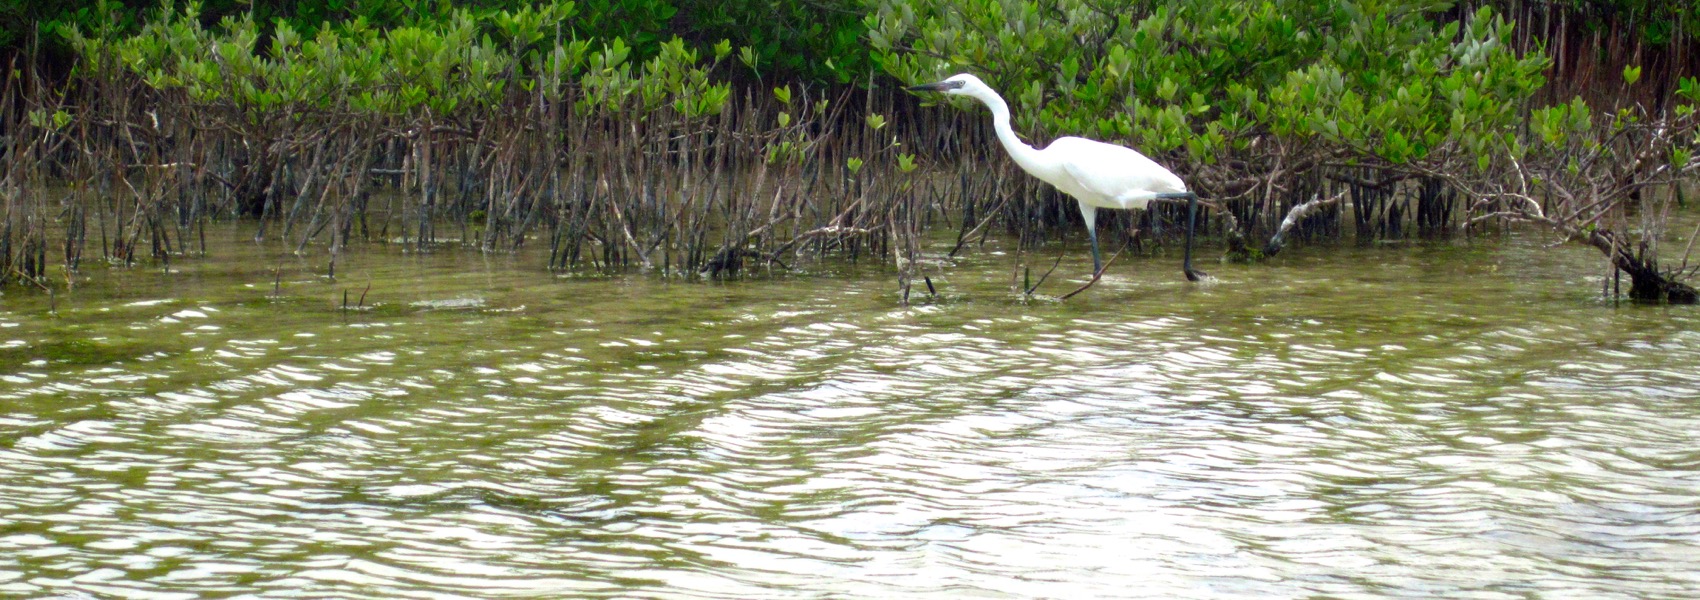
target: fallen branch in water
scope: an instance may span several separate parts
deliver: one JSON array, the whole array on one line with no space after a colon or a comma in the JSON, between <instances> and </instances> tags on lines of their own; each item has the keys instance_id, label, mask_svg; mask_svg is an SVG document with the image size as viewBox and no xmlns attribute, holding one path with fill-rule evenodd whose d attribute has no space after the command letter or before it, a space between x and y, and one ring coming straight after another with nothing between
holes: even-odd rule
<instances>
[{"instance_id":1,"label":"fallen branch in water","mask_svg":"<svg viewBox=\"0 0 1700 600\"><path fill-rule=\"evenodd\" d=\"M1059 298L1059 300L1066 300L1094 286L1120 255L1124 251L1131 245L1131 238L1124 246L1110 257L1105 263L1102 269L1095 272L1090 280L1080 287Z\"/></svg>"},{"instance_id":2,"label":"fallen branch in water","mask_svg":"<svg viewBox=\"0 0 1700 600\"><path fill-rule=\"evenodd\" d=\"M1266 257L1273 256L1279 253L1285 244L1284 236L1303 219L1327 206L1338 204L1347 196L1346 191L1342 191L1329 198L1321 198L1319 193L1311 200L1293 207L1285 217L1276 232L1265 246L1263 252Z\"/></svg>"}]
</instances>

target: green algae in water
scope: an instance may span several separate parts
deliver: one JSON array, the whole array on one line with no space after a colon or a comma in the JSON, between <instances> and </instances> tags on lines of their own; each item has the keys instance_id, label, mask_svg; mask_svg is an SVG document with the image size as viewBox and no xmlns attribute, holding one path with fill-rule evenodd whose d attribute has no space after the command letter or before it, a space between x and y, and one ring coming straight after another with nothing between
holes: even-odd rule
<instances>
[{"instance_id":1,"label":"green algae in water","mask_svg":"<svg viewBox=\"0 0 1700 600\"><path fill-rule=\"evenodd\" d=\"M1067 302L1027 302L1009 288L1013 256L992 248L936 267L941 301L902 308L889 270L835 267L756 280L692 283L645 275L552 278L530 254L495 261L473 250L411 255L371 248L349 254L335 282L313 274L314 263L248 243L214 247L237 261L180 261L177 274L113 269L78 285L49 317L45 299L9 294L0 322L8 378L0 378L0 504L7 520L0 543L0 595L300 594L333 596L860 597L995 595L1118 596L1135 585L1183 598L1203 580L1257 597L1467 594L1523 576L1585 596L1659 594L1691 584L1692 460L1700 319L1677 307L1611 306L1575 276L1596 258L1514 238L1465 246L1293 249L1259 265L1212 265L1215 284L1184 283L1173 255L1125 256L1095 289ZM1076 287L1090 268L1083 252L1070 252L1045 292ZM1644 552L1601 552L1578 564L1574 550L1632 544ZM343 310L342 294L371 285L364 309ZM897 577L925 564L937 590ZM279 294L273 268L286 261Z\"/></svg>"}]
</instances>

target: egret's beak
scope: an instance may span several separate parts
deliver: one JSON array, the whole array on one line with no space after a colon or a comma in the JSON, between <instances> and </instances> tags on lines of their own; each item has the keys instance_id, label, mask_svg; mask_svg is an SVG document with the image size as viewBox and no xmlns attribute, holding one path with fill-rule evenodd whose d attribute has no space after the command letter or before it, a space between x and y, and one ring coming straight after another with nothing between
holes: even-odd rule
<instances>
[{"instance_id":1,"label":"egret's beak","mask_svg":"<svg viewBox=\"0 0 1700 600\"><path fill-rule=\"evenodd\" d=\"M947 81L949 80L913 86L906 88L909 91L928 91L941 92L960 88L964 85L964 81Z\"/></svg>"}]
</instances>

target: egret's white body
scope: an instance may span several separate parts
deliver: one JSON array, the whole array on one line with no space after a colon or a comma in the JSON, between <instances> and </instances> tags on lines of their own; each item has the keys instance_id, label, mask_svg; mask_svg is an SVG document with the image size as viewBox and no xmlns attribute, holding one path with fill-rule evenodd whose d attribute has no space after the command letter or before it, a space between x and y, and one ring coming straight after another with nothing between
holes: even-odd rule
<instances>
[{"instance_id":1,"label":"egret's white body","mask_svg":"<svg viewBox=\"0 0 1700 600\"><path fill-rule=\"evenodd\" d=\"M1198 279L1189 264L1193 216L1196 210L1196 198L1177 175L1134 149L1078 137L1061 137L1042 149L1036 149L1019 139L1011 129L1009 106L998 93L971 74L958 74L940 82L911 87L915 91L935 91L977 99L991 110L997 137L1013 160L1025 171L1077 200L1084 222L1091 238L1095 271L1101 270L1095 230L1095 216L1098 208L1145 210L1152 200L1160 198L1190 198L1185 271L1189 279Z\"/></svg>"},{"instance_id":2,"label":"egret's white body","mask_svg":"<svg viewBox=\"0 0 1700 600\"><path fill-rule=\"evenodd\" d=\"M1036 160L1017 161L1026 171L1078 200L1085 210L1095 208L1144 210L1159 193L1187 193L1186 185L1179 177L1133 149L1078 137L1062 137L1041 150L1035 150L1017 140L1012 143L1023 147L1025 152L1032 153ZM1018 154L1009 141L1004 141L1012 156Z\"/></svg>"}]
</instances>

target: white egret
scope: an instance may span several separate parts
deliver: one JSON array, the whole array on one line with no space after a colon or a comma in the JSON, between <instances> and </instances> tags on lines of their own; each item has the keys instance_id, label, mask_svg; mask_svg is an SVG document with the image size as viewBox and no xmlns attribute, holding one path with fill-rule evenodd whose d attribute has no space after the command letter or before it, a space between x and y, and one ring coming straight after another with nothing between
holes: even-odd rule
<instances>
[{"instance_id":1,"label":"white egret","mask_svg":"<svg viewBox=\"0 0 1700 600\"><path fill-rule=\"evenodd\" d=\"M1095 216L1098 208L1145 210L1154 199L1188 199L1188 212L1183 270L1189 281L1198 281L1205 273L1192 269L1191 254L1196 216L1197 198L1177 175L1133 149L1079 137L1061 137L1043 149L1036 149L1021 141L1011 129L1009 106L999 94L973 75L963 73L938 82L908 87L909 91L931 91L976 98L992 111L997 137L1014 161L1025 171L1076 199L1091 240L1095 277L1103 271L1095 229Z\"/></svg>"}]
</instances>

